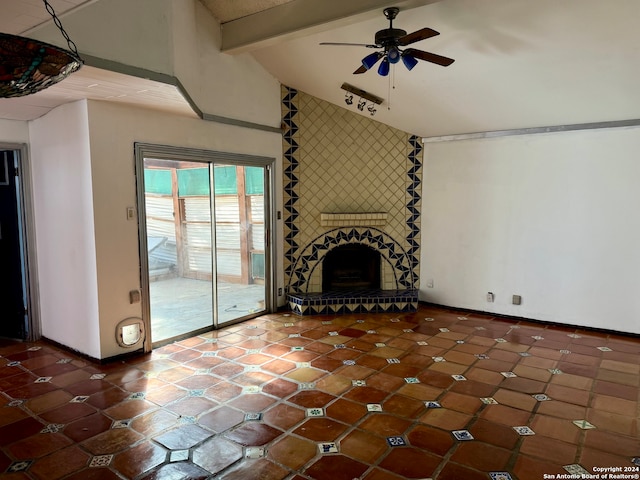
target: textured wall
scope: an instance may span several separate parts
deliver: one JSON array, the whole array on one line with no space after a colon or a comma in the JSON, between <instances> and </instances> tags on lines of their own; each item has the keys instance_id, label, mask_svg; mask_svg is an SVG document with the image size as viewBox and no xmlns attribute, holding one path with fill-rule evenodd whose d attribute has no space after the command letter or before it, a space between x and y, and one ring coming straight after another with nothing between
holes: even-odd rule
<instances>
[{"instance_id":1,"label":"textured wall","mask_svg":"<svg viewBox=\"0 0 640 480\"><path fill-rule=\"evenodd\" d=\"M325 253L337 244L358 242L383 245L383 288L417 288L420 234L420 203L422 156L422 146L417 137L377 122L373 119L283 86L282 91L283 122L285 127L283 142L284 155L285 225L285 280L291 291L320 291L320 263ZM366 213L387 212L387 221L385 226L328 228L321 225L321 213Z\"/></svg>"}]
</instances>

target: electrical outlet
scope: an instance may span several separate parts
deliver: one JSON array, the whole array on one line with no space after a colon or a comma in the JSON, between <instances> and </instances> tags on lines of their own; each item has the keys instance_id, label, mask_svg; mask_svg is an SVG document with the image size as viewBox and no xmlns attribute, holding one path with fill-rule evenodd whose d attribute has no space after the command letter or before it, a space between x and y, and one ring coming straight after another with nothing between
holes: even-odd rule
<instances>
[{"instance_id":1,"label":"electrical outlet","mask_svg":"<svg viewBox=\"0 0 640 480\"><path fill-rule=\"evenodd\" d=\"M512 304L515 305L521 305L522 301L522 297L519 295L513 295L512 298Z\"/></svg>"},{"instance_id":2,"label":"electrical outlet","mask_svg":"<svg viewBox=\"0 0 640 480\"><path fill-rule=\"evenodd\" d=\"M278 288L278 296L282 296L283 294L283 290L280 286L280 288Z\"/></svg>"},{"instance_id":3,"label":"electrical outlet","mask_svg":"<svg viewBox=\"0 0 640 480\"><path fill-rule=\"evenodd\" d=\"M487 295L487 302L491 302L490 303L494 302L494 294L492 292L488 292Z\"/></svg>"},{"instance_id":4,"label":"electrical outlet","mask_svg":"<svg viewBox=\"0 0 640 480\"><path fill-rule=\"evenodd\" d=\"M427 284L427 288L434 288L434 280L432 279L428 279Z\"/></svg>"}]
</instances>

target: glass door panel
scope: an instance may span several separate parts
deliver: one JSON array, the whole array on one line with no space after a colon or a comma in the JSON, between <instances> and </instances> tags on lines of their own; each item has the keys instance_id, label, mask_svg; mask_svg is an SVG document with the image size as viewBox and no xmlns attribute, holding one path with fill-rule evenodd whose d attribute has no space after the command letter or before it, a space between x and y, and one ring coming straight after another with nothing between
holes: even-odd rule
<instances>
[{"instance_id":1,"label":"glass door panel","mask_svg":"<svg viewBox=\"0 0 640 480\"><path fill-rule=\"evenodd\" d=\"M215 239L216 249L217 293L217 316L218 324L229 322L264 311L266 297L265 270L265 167L216 164L214 168Z\"/></svg>"},{"instance_id":2,"label":"glass door panel","mask_svg":"<svg viewBox=\"0 0 640 480\"><path fill-rule=\"evenodd\" d=\"M212 224L210 193L210 167L205 163L150 159L144 158L145 203L149 284L149 299L152 342L162 342L203 329L211 328L213 324Z\"/></svg>"}]
</instances>

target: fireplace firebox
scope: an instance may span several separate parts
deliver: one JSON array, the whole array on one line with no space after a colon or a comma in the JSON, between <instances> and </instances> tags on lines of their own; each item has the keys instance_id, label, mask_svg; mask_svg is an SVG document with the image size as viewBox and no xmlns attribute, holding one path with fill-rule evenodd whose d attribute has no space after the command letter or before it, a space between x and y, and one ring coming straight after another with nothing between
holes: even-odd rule
<instances>
[{"instance_id":1,"label":"fireplace firebox","mask_svg":"<svg viewBox=\"0 0 640 480\"><path fill-rule=\"evenodd\" d=\"M375 289L380 289L381 256L379 252L368 246L361 244L347 244L336 247L326 254L322 266L322 292L336 292Z\"/></svg>"}]
</instances>

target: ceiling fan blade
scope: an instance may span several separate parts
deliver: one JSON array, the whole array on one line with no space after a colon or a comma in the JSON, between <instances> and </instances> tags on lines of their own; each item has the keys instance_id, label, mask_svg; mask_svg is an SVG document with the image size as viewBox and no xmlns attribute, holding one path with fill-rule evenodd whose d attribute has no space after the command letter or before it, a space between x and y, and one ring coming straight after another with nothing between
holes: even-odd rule
<instances>
[{"instance_id":1,"label":"ceiling fan blade","mask_svg":"<svg viewBox=\"0 0 640 480\"><path fill-rule=\"evenodd\" d=\"M380 48L378 45L368 44L353 43L333 42L322 42L318 45L340 46L357 46L371 48Z\"/></svg>"},{"instance_id":2,"label":"ceiling fan blade","mask_svg":"<svg viewBox=\"0 0 640 480\"><path fill-rule=\"evenodd\" d=\"M448 66L452 64L455 60L447 57L441 56L436 54L415 49L411 48L405 50L404 54L412 56L415 58L436 64L443 66Z\"/></svg>"},{"instance_id":3,"label":"ceiling fan blade","mask_svg":"<svg viewBox=\"0 0 640 480\"><path fill-rule=\"evenodd\" d=\"M361 74L366 72L368 70L362 64L360 67L353 72L353 74Z\"/></svg>"},{"instance_id":4,"label":"ceiling fan blade","mask_svg":"<svg viewBox=\"0 0 640 480\"><path fill-rule=\"evenodd\" d=\"M398 43L399 46L403 46L436 36L440 34L440 33L430 28L423 28L399 38Z\"/></svg>"}]
</instances>

